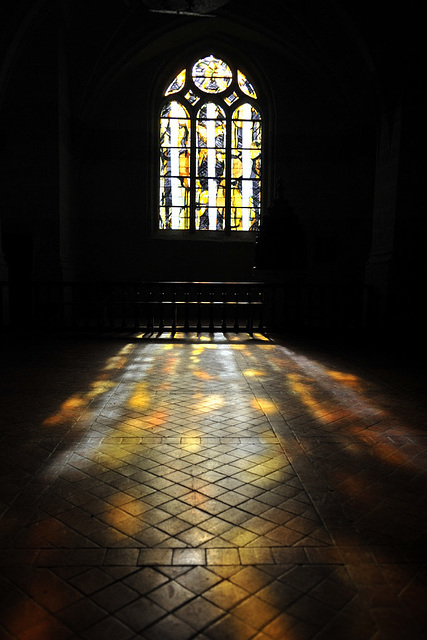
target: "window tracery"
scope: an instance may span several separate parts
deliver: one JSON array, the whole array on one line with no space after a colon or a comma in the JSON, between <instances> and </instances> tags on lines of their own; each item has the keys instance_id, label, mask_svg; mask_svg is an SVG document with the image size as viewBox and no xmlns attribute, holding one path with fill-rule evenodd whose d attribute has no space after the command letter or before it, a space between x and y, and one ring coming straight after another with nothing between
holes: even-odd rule
<instances>
[{"instance_id":1,"label":"window tracery","mask_svg":"<svg viewBox=\"0 0 427 640\"><path fill-rule=\"evenodd\" d=\"M227 231L256 231L259 225L261 210L261 176L262 120L255 88L243 72L233 68L226 62L211 54L196 61L193 66L180 71L166 89L160 114L160 172L159 229Z\"/></svg>"}]
</instances>

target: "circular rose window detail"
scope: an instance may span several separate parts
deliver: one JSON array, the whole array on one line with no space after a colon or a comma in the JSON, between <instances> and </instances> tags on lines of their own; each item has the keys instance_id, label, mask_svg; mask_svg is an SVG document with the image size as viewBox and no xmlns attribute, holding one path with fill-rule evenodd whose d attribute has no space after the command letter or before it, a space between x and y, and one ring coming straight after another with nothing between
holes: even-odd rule
<instances>
[{"instance_id":1,"label":"circular rose window detail","mask_svg":"<svg viewBox=\"0 0 427 640\"><path fill-rule=\"evenodd\" d=\"M212 55L210 55L197 61L193 67L192 76L194 84L202 91L208 93L220 93L226 90L232 82L232 72L228 64Z\"/></svg>"}]
</instances>

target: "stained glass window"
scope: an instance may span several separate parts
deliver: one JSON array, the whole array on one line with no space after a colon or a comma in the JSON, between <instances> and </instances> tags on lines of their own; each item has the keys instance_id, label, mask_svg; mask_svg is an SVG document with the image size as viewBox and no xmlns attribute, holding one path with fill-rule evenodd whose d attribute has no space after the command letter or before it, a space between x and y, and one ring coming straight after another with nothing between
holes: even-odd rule
<instances>
[{"instance_id":1,"label":"stained glass window","mask_svg":"<svg viewBox=\"0 0 427 640\"><path fill-rule=\"evenodd\" d=\"M190 182L190 135L191 127L189 115L186 109L177 101L170 101L163 107L160 120L160 228L185 229L189 228Z\"/></svg>"},{"instance_id":2,"label":"stained glass window","mask_svg":"<svg viewBox=\"0 0 427 640\"><path fill-rule=\"evenodd\" d=\"M177 92L181 90L183 87L185 83L186 75L186 70L182 70L174 79L170 85L169 86L165 93L165 95L169 95Z\"/></svg>"},{"instance_id":3,"label":"stained glass window","mask_svg":"<svg viewBox=\"0 0 427 640\"><path fill-rule=\"evenodd\" d=\"M248 103L242 103L232 114L232 147L231 151L232 161L232 179L231 190L232 220L231 227L238 229L257 229L260 215L261 177L261 121L259 113L255 107Z\"/></svg>"},{"instance_id":4,"label":"stained glass window","mask_svg":"<svg viewBox=\"0 0 427 640\"><path fill-rule=\"evenodd\" d=\"M178 73L166 89L160 115L160 158L159 229L203 231L257 231L261 214L261 178L262 120L256 92L251 82L244 73L213 55L208 55Z\"/></svg>"},{"instance_id":5,"label":"stained glass window","mask_svg":"<svg viewBox=\"0 0 427 640\"><path fill-rule=\"evenodd\" d=\"M243 73L238 70L237 72L238 84L241 90L247 95L256 99L257 98L256 93L253 86L252 85Z\"/></svg>"},{"instance_id":6,"label":"stained glass window","mask_svg":"<svg viewBox=\"0 0 427 640\"><path fill-rule=\"evenodd\" d=\"M232 83L232 73L230 68L225 62L211 55L197 61L192 70L192 78L196 86L203 91L209 93L218 93L223 91Z\"/></svg>"}]
</instances>

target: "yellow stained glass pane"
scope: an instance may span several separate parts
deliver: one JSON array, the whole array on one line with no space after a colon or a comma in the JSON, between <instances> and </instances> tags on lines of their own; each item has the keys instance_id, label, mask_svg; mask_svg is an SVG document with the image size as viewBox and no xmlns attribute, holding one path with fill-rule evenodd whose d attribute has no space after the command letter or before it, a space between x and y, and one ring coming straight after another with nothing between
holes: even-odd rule
<instances>
[{"instance_id":1,"label":"yellow stained glass pane","mask_svg":"<svg viewBox=\"0 0 427 640\"><path fill-rule=\"evenodd\" d=\"M200 206L201 207L196 207L196 230L216 231L224 229L224 208Z\"/></svg>"},{"instance_id":2,"label":"yellow stained glass pane","mask_svg":"<svg viewBox=\"0 0 427 640\"><path fill-rule=\"evenodd\" d=\"M251 105L246 103L241 105L234 111L232 121L232 144L233 148L257 149L261 149L262 131L262 127L259 112Z\"/></svg>"},{"instance_id":3,"label":"yellow stained glass pane","mask_svg":"<svg viewBox=\"0 0 427 640\"><path fill-rule=\"evenodd\" d=\"M232 158L232 178L260 179L261 175L261 158L260 149L254 150L234 150Z\"/></svg>"},{"instance_id":4,"label":"yellow stained glass pane","mask_svg":"<svg viewBox=\"0 0 427 640\"><path fill-rule=\"evenodd\" d=\"M238 101L238 96L235 91L233 93L224 98L224 100L230 107L237 99Z\"/></svg>"},{"instance_id":5,"label":"yellow stained glass pane","mask_svg":"<svg viewBox=\"0 0 427 640\"><path fill-rule=\"evenodd\" d=\"M160 191L159 195L160 205L160 228L169 229L180 229L189 228L190 178L190 121L187 111L179 102L171 101L163 107L160 120Z\"/></svg>"},{"instance_id":6,"label":"yellow stained glass pane","mask_svg":"<svg viewBox=\"0 0 427 640\"><path fill-rule=\"evenodd\" d=\"M239 70L238 69L237 74L238 84L241 90L247 95L253 98L253 99L257 99L257 96L254 88L245 75Z\"/></svg>"},{"instance_id":7,"label":"yellow stained glass pane","mask_svg":"<svg viewBox=\"0 0 427 640\"><path fill-rule=\"evenodd\" d=\"M259 180L247 180L237 179L232 182L231 200L232 208L232 228L243 230L253 230L257 228L259 224L261 208L261 184Z\"/></svg>"},{"instance_id":8,"label":"yellow stained glass pane","mask_svg":"<svg viewBox=\"0 0 427 640\"><path fill-rule=\"evenodd\" d=\"M184 69L178 74L170 84L167 89L164 95L170 95L179 91L183 88L185 84L186 74L186 70Z\"/></svg>"},{"instance_id":9,"label":"yellow stained glass pane","mask_svg":"<svg viewBox=\"0 0 427 640\"><path fill-rule=\"evenodd\" d=\"M225 150L199 148L197 151L197 176L200 178L205 178L209 177L219 179L223 178L225 175L226 162L225 161Z\"/></svg>"},{"instance_id":10,"label":"yellow stained glass pane","mask_svg":"<svg viewBox=\"0 0 427 640\"><path fill-rule=\"evenodd\" d=\"M217 206L222 207L225 203L225 182L212 178L196 181L196 204L202 206Z\"/></svg>"},{"instance_id":11,"label":"yellow stained glass pane","mask_svg":"<svg viewBox=\"0 0 427 640\"><path fill-rule=\"evenodd\" d=\"M217 122L221 126L225 126L225 121L226 117L224 109L219 105L213 102L207 102L202 105L197 114L197 118L199 121L208 120L213 120Z\"/></svg>"},{"instance_id":12,"label":"yellow stained glass pane","mask_svg":"<svg viewBox=\"0 0 427 640\"><path fill-rule=\"evenodd\" d=\"M169 207L165 207L161 206L159 214L159 229L169 229L184 230L189 229L190 225L189 223L190 219L189 208Z\"/></svg>"},{"instance_id":13,"label":"yellow stained glass pane","mask_svg":"<svg viewBox=\"0 0 427 640\"><path fill-rule=\"evenodd\" d=\"M256 231L259 227L259 210L252 208L245 208L233 208L231 215L231 229L241 231Z\"/></svg>"},{"instance_id":14,"label":"yellow stained glass pane","mask_svg":"<svg viewBox=\"0 0 427 640\"><path fill-rule=\"evenodd\" d=\"M232 72L228 64L222 60L211 55L198 60L193 67L192 76L195 85L201 90L208 93L219 93L225 90L232 83Z\"/></svg>"},{"instance_id":15,"label":"yellow stained glass pane","mask_svg":"<svg viewBox=\"0 0 427 640\"><path fill-rule=\"evenodd\" d=\"M160 116L161 121L173 118L185 120L189 120L189 114L185 107L178 101L172 100L164 105L161 111Z\"/></svg>"},{"instance_id":16,"label":"yellow stained glass pane","mask_svg":"<svg viewBox=\"0 0 427 640\"><path fill-rule=\"evenodd\" d=\"M185 185L185 181L181 180L177 177L162 176L160 179L160 202L165 206L183 207L189 205L189 200L188 181ZM173 199L172 196L172 189L173 191Z\"/></svg>"}]
</instances>

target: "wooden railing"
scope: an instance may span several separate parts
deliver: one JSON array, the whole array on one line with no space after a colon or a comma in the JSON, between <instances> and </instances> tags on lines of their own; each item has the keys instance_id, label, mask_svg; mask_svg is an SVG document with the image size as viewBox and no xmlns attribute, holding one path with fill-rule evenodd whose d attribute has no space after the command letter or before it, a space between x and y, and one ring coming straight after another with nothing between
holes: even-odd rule
<instances>
[{"instance_id":1,"label":"wooden railing","mask_svg":"<svg viewBox=\"0 0 427 640\"><path fill-rule=\"evenodd\" d=\"M369 308L367 290L363 285L337 285L297 283L263 283L251 281L247 282L154 282L132 283L36 283L17 288L12 284L0 283L0 327L21 326L43 329L101 330L188 331L239 331L256 332L299 330L309 328L348 330L359 329L366 326Z\"/></svg>"},{"instance_id":2,"label":"wooden railing","mask_svg":"<svg viewBox=\"0 0 427 640\"><path fill-rule=\"evenodd\" d=\"M262 331L264 327L264 307L263 284L253 282L163 282L143 283L63 283L60 293L51 287L38 286L34 297L34 311L37 317L37 324L47 324L46 310L59 308L53 303L58 294L61 299L60 311L50 313L50 322L71 329L92 329L115 330L138 329L149 331L237 331Z\"/></svg>"}]
</instances>

